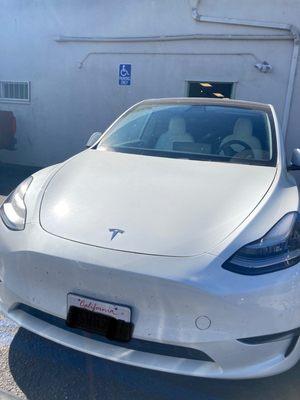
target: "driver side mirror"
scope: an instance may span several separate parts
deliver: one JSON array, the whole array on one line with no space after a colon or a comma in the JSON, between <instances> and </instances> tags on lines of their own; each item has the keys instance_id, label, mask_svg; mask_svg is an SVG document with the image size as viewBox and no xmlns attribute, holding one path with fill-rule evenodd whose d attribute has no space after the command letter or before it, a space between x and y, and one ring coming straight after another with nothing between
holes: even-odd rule
<instances>
[{"instance_id":1,"label":"driver side mirror","mask_svg":"<svg viewBox=\"0 0 300 400\"><path fill-rule=\"evenodd\" d=\"M290 165L288 166L288 170L300 170L300 149L298 148L294 149L293 151Z\"/></svg>"},{"instance_id":2,"label":"driver side mirror","mask_svg":"<svg viewBox=\"0 0 300 400\"><path fill-rule=\"evenodd\" d=\"M94 132L90 137L87 142L86 145L87 148L89 148L95 145L98 140L99 140L102 135L102 133L100 132Z\"/></svg>"}]
</instances>

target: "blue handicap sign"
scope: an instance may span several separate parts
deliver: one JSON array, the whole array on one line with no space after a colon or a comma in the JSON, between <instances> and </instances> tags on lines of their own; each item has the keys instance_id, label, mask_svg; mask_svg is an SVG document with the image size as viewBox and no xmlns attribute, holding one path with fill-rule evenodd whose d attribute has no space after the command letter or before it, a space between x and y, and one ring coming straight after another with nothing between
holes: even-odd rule
<instances>
[{"instance_id":1,"label":"blue handicap sign","mask_svg":"<svg viewBox=\"0 0 300 400\"><path fill-rule=\"evenodd\" d=\"M131 84L131 64L120 64L119 67L119 85L125 85L127 86Z\"/></svg>"}]
</instances>

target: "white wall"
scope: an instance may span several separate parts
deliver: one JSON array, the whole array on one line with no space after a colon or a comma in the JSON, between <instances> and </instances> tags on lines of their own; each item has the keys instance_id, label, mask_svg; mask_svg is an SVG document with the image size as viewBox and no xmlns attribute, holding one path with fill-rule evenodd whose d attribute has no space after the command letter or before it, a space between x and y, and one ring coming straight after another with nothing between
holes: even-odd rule
<instances>
[{"instance_id":1,"label":"white wall","mask_svg":"<svg viewBox=\"0 0 300 400\"><path fill-rule=\"evenodd\" d=\"M105 129L119 113L141 99L152 97L186 96L186 81L191 80L231 81L236 83L235 98L273 103L282 119L293 46L293 41L183 41L163 43L57 43L54 39L61 35L72 36L127 36L168 35L198 33L275 33L265 29L231 27L215 24L195 22L191 16L191 8L188 0L88 0L0 0L0 80L31 80L31 104L0 103L0 109L13 111L17 119L17 151L0 151L0 160L22 164L42 166L58 162L82 149L91 132ZM300 26L300 0L253 0L249 1L233 0L203 0L200 6L201 13L205 15L222 16L292 23ZM298 133L300 97L300 78L298 73L296 82L286 147L300 146L300 138ZM127 87L118 86L118 67L120 63L132 63L132 85ZM262 74L253 67L258 60L270 62L274 68L271 74ZM81 69L78 65L91 52L103 53L89 56Z\"/></svg>"}]
</instances>

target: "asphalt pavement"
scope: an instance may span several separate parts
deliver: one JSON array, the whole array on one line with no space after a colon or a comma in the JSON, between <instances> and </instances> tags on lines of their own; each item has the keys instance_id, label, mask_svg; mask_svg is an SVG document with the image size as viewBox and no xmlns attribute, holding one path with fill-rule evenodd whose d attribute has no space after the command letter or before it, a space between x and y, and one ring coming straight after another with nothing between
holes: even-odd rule
<instances>
[{"instance_id":1,"label":"asphalt pavement","mask_svg":"<svg viewBox=\"0 0 300 400\"><path fill-rule=\"evenodd\" d=\"M134 400L265 400L300 400L300 363L294 368L288 372L278 376L264 379L241 381L227 381L193 378L157 372L123 365L100 359L56 344L18 327L13 323L0 314L0 399L6 399L6 395L1 395L1 390L14 395L18 398L34 400L53 399L65 399ZM26 169L0 165L0 193L6 196L14 186L32 172Z\"/></svg>"}]
</instances>

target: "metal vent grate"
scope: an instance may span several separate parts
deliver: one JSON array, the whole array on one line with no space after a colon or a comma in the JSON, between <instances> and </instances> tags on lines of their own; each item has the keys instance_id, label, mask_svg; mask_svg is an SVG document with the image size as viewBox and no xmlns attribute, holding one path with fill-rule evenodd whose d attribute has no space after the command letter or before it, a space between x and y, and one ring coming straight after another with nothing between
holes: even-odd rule
<instances>
[{"instance_id":1,"label":"metal vent grate","mask_svg":"<svg viewBox=\"0 0 300 400\"><path fill-rule=\"evenodd\" d=\"M30 87L29 82L11 81L0 81L0 100L8 100L29 101L30 99Z\"/></svg>"}]
</instances>

